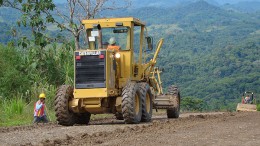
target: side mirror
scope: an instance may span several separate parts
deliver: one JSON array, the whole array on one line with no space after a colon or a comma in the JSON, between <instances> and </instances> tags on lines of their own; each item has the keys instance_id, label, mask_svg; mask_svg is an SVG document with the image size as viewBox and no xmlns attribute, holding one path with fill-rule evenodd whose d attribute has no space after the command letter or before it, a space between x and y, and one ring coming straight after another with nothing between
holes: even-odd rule
<instances>
[{"instance_id":1,"label":"side mirror","mask_svg":"<svg viewBox=\"0 0 260 146\"><path fill-rule=\"evenodd\" d=\"M148 48L149 50L153 50L153 38L149 36L147 37L146 37Z\"/></svg>"}]
</instances>

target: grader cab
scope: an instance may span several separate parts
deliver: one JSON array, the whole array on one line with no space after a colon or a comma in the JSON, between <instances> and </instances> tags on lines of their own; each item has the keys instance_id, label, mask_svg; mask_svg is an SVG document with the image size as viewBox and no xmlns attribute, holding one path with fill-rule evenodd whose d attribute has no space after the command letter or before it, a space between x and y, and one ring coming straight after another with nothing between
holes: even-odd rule
<instances>
[{"instance_id":1,"label":"grader cab","mask_svg":"<svg viewBox=\"0 0 260 146\"><path fill-rule=\"evenodd\" d=\"M57 91L55 102L55 110L58 123L62 125L85 124L89 123L91 114L98 114L109 113L114 114L118 120L123 120L128 123L150 122L152 115L152 109L166 109L168 118L178 118L180 107L180 94L177 86L172 85L168 89L167 94L163 94L162 83L160 77L161 69L155 66L157 57L163 43L163 39L160 39L157 44L155 53L150 61L145 62L148 51L153 50L153 38L148 36L145 24L136 18L129 17L127 18L110 18L87 20L81 21L85 28L88 44L88 48L74 51L74 64L75 68L74 79L74 86L66 85L61 85ZM115 37L116 45L120 46L120 50L114 49L107 49L108 42L111 37Z\"/></svg>"}]
</instances>

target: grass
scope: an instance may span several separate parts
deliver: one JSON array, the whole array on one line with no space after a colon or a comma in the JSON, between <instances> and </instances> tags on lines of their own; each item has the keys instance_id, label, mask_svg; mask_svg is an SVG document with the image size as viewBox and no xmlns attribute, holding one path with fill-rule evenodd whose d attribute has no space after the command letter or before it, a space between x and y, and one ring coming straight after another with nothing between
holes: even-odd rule
<instances>
[{"instance_id":1,"label":"grass","mask_svg":"<svg viewBox=\"0 0 260 146\"><path fill-rule=\"evenodd\" d=\"M4 100L4 101L0 103L0 127L5 126L13 126L28 125L32 124L33 118L34 102L30 102L28 105L22 98L15 98L11 100ZM53 110L48 110L47 116L50 121L56 121L55 114Z\"/></svg>"},{"instance_id":2,"label":"grass","mask_svg":"<svg viewBox=\"0 0 260 146\"><path fill-rule=\"evenodd\" d=\"M8 117L11 117L13 114L18 115L22 114L24 109L25 102L20 98L16 99L13 99L9 101L4 101L3 108L5 109L3 109Z\"/></svg>"},{"instance_id":3,"label":"grass","mask_svg":"<svg viewBox=\"0 0 260 146\"><path fill-rule=\"evenodd\" d=\"M46 95L47 116L50 122L56 122L56 120L54 108L54 100L56 89L56 87L51 85L46 84L43 82L38 83L40 84L33 84L30 89L27 93L15 96L12 98L7 99L0 96L0 127L7 126L31 125L33 121L33 115L34 105L36 101L37 103L39 93L44 92ZM94 115L94 113L91 117L91 120L93 120L105 118L110 118L114 116L113 114L100 114ZM29 99L29 104L28 102Z\"/></svg>"},{"instance_id":4,"label":"grass","mask_svg":"<svg viewBox=\"0 0 260 146\"><path fill-rule=\"evenodd\" d=\"M19 125L20 123L24 123L28 117L23 113L26 113L26 104L23 100L22 98L14 98L11 100L3 100L3 102L1 102L1 113L0 122L1 120L0 126L6 126Z\"/></svg>"},{"instance_id":5,"label":"grass","mask_svg":"<svg viewBox=\"0 0 260 146\"><path fill-rule=\"evenodd\" d=\"M260 111L260 104L257 104L257 111Z\"/></svg>"},{"instance_id":6,"label":"grass","mask_svg":"<svg viewBox=\"0 0 260 146\"><path fill-rule=\"evenodd\" d=\"M21 98L15 98L15 99L7 101L5 101L2 103L0 103L0 127L18 126L25 125L31 125L33 120L33 115L34 103L38 100L33 101L28 104L24 102ZM50 122L56 122L56 120L55 113L51 104L47 102L47 116ZM108 118L112 118L115 116L112 114L92 114L91 116L91 120L95 120ZM154 109L153 113L156 115L160 115L163 113L164 115L166 111L164 110L158 110L158 112L157 113Z\"/></svg>"},{"instance_id":7,"label":"grass","mask_svg":"<svg viewBox=\"0 0 260 146\"><path fill-rule=\"evenodd\" d=\"M11 100L1 100L0 105L0 127L18 126L25 125L32 125L33 120L33 116L34 104L38 99L35 99L30 102L31 103L27 103L21 98L14 98ZM48 98L46 99L47 111L47 116L50 122L56 122L56 120L53 102L52 100L54 100L51 98L50 97L48 102ZM91 116L91 120L94 120L106 118L111 118L115 115L111 114L92 114ZM48 94L46 95L50 95L52 94Z\"/></svg>"}]
</instances>

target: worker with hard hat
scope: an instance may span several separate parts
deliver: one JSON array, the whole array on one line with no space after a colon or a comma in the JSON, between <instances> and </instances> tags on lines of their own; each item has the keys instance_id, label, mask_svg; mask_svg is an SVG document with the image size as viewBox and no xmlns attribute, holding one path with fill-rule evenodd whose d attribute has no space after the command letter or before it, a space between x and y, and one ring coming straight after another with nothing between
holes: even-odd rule
<instances>
[{"instance_id":1,"label":"worker with hard hat","mask_svg":"<svg viewBox=\"0 0 260 146\"><path fill-rule=\"evenodd\" d=\"M46 114L46 110L45 99L46 97L44 93L41 93L39 96L39 100L35 103L34 108L34 119L33 123L38 123L40 122L47 123L48 121Z\"/></svg>"},{"instance_id":2,"label":"worker with hard hat","mask_svg":"<svg viewBox=\"0 0 260 146\"><path fill-rule=\"evenodd\" d=\"M108 44L109 42L109 44L107 48L108 50L112 50L119 51L120 50L120 46L118 46L116 45L116 41L115 37L111 37L109 40Z\"/></svg>"}]
</instances>

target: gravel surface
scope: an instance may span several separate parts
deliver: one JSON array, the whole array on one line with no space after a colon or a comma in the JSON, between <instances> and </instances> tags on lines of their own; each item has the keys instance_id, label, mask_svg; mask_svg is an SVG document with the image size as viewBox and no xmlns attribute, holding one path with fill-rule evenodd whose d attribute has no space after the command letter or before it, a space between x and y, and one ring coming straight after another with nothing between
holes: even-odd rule
<instances>
[{"instance_id":1,"label":"gravel surface","mask_svg":"<svg viewBox=\"0 0 260 146\"><path fill-rule=\"evenodd\" d=\"M165 115L154 116L152 122L132 125L128 124L124 124L124 122L110 118L91 121L88 126L79 125L67 127L58 125L54 123L15 127L0 128L0 145L79 145L112 145L110 146L119 145L138 145L142 146L159 145L169 145L191 146L195 145L200 146L206 146L210 145L217 146L242 146L256 146L260 145L260 112L244 112L238 113L189 113L181 114L181 117L177 119L167 119Z\"/></svg>"}]
</instances>

